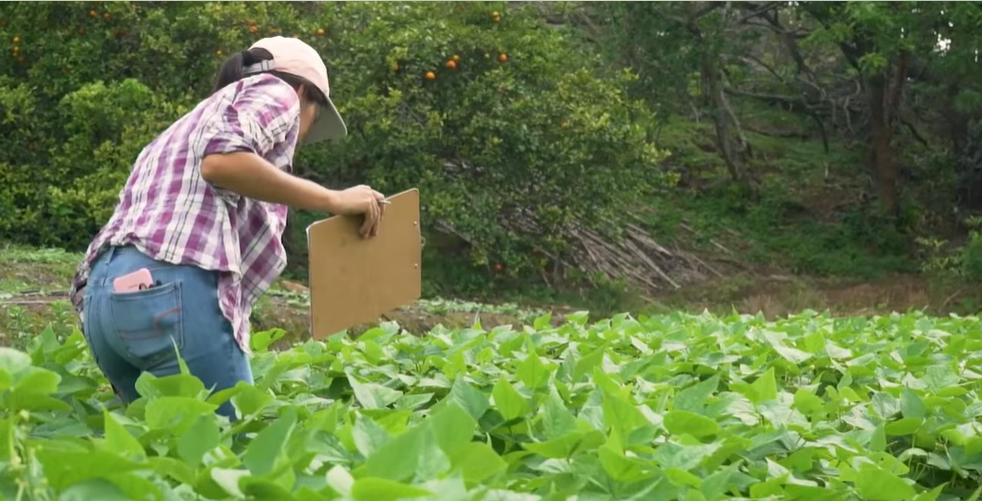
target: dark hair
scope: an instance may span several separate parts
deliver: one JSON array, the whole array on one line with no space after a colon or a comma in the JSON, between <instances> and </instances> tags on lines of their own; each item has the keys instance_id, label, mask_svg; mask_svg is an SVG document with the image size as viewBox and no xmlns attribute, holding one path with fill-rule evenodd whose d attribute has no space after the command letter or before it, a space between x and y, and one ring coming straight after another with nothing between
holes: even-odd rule
<instances>
[{"instance_id":1,"label":"dark hair","mask_svg":"<svg viewBox=\"0 0 982 501\"><path fill-rule=\"evenodd\" d=\"M265 61L272 60L272 54L267 50L260 47L235 53L226 60L216 74L215 79L215 87L213 92L217 92L228 85L245 77L243 73L246 67ZM275 76L283 80L297 90L302 84L306 90L305 94L306 98L321 106L325 106L328 101L320 89L304 78L291 74L273 70L264 72Z\"/></svg>"}]
</instances>

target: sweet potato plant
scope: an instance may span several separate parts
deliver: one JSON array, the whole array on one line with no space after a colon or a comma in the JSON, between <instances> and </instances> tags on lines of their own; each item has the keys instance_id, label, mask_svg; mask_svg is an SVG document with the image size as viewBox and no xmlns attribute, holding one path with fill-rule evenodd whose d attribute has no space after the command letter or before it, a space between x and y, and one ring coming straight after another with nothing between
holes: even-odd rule
<instances>
[{"instance_id":1,"label":"sweet potato plant","mask_svg":"<svg viewBox=\"0 0 982 501\"><path fill-rule=\"evenodd\" d=\"M916 314L869 318L838 318L808 313L774 322L751 316L672 315L637 319L624 314L589 325L584 314L574 314L560 327L551 327L547 315L522 328L435 330L423 338L386 323L355 339L340 336L324 342L309 341L277 353L265 350L283 331L265 331L254 336L256 383L210 395L196 378L186 374L139 380L142 398L125 409L117 406L77 333L60 343L49 330L36 337L26 350L0 349L0 498L11 500L372 500L650 500L715 501L730 499L863 500L978 500L982 453L979 394L981 344L977 318L932 318ZM232 425L211 412L229 398L242 418Z\"/></svg>"}]
</instances>

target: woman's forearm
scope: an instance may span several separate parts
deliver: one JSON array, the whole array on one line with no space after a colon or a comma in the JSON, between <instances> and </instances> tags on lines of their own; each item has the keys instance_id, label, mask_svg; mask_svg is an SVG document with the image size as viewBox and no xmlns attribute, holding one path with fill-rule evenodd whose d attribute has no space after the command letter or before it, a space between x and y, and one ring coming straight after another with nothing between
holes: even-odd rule
<instances>
[{"instance_id":1,"label":"woman's forearm","mask_svg":"<svg viewBox=\"0 0 982 501\"><path fill-rule=\"evenodd\" d=\"M277 168L258 155L246 151L227 154L213 154L206 156L201 165L201 175L207 181L219 187L230 190L244 196L272 203L282 204L301 209L336 213L335 206L336 192L312 182L289 174Z\"/></svg>"}]
</instances>

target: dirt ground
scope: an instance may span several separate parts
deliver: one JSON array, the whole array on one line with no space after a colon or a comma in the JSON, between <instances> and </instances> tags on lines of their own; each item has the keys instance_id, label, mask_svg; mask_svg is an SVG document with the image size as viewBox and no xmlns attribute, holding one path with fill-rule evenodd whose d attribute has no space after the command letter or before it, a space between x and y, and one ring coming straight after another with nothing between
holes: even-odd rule
<instances>
[{"instance_id":1,"label":"dirt ground","mask_svg":"<svg viewBox=\"0 0 982 501\"><path fill-rule=\"evenodd\" d=\"M631 312L650 314L679 310L696 313L706 310L723 315L735 311L752 314L761 313L770 318L789 315L807 309L821 311L828 310L836 315L872 315L920 309L935 315L960 314L976 314L982 305L982 289L963 284L944 284L920 275L895 275L872 281L856 282L758 274L725 278L654 297L655 304ZM65 295L75 262L71 257L54 257L45 261L20 262L8 259L0 264L0 339L7 341L32 336L49 325L58 330L70 330L76 322ZM378 321L395 321L410 333L424 335L439 325L449 328L468 328L478 321L485 330L504 325L520 326L531 322L540 312L461 302L437 307L425 301L387 314ZM308 330L308 308L305 298L306 288L301 284L283 280L256 306L252 320L254 331L276 328L283 328L288 334L279 344L283 346L306 337ZM547 306L552 315L552 324L560 325L564 314L576 308ZM349 330L354 336L372 325L362 325Z\"/></svg>"}]
</instances>

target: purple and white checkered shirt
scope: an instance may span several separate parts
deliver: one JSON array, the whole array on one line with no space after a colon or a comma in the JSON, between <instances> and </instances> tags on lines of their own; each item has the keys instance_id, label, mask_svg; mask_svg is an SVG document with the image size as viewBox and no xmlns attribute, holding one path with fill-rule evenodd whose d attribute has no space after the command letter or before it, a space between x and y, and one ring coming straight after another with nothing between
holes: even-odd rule
<instances>
[{"instance_id":1,"label":"purple and white checkered shirt","mask_svg":"<svg viewBox=\"0 0 982 501\"><path fill-rule=\"evenodd\" d=\"M264 294L286 266L286 256L281 239L286 224L287 206L250 199L212 185L201 178L200 165L206 155L216 153L255 152L280 169L291 171L299 129L299 98L291 86L272 75L256 75L231 84L208 98L162 133L141 152L120 195L119 203L107 224L94 238L72 282L71 295L76 311L83 315L82 292L95 260L106 246L132 245L154 259L175 264L188 264L220 272L218 291L221 310L232 325L236 341L249 354L249 320L254 302Z\"/></svg>"}]
</instances>

